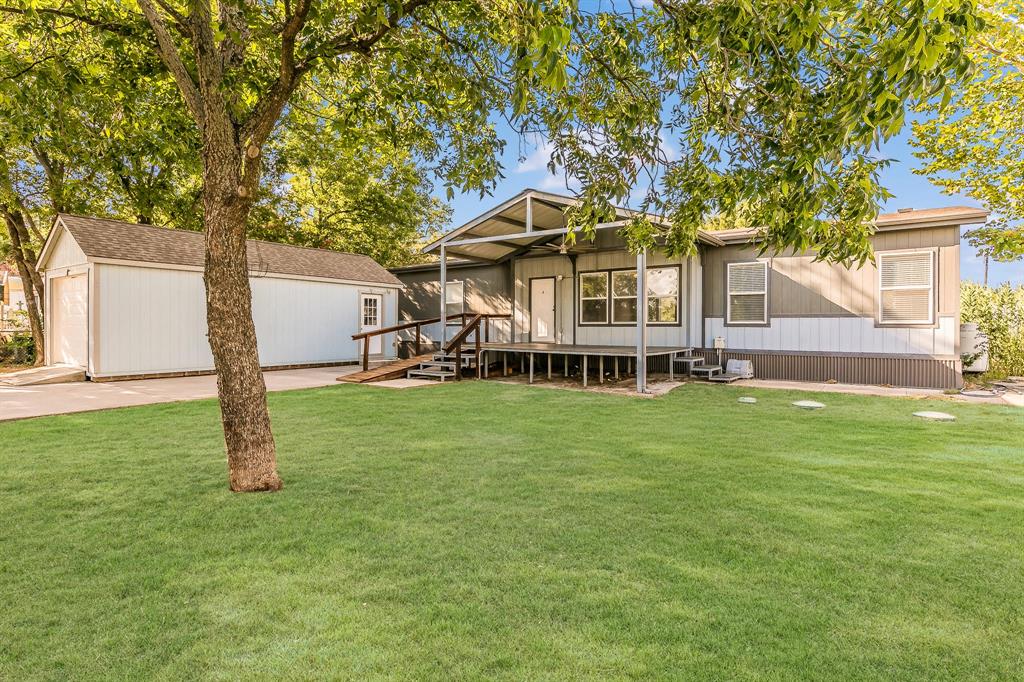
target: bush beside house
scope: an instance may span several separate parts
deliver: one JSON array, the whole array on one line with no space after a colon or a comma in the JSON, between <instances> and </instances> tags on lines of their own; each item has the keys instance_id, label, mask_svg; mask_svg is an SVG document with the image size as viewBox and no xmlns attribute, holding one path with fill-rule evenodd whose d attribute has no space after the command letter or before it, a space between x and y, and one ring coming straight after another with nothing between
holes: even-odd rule
<instances>
[{"instance_id":1,"label":"bush beside house","mask_svg":"<svg viewBox=\"0 0 1024 682\"><path fill-rule=\"evenodd\" d=\"M978 323L979 331L987 335L990 367L984 378L1000 378L1010 375L1024 375L1024 286L1013 287L1007 282L998 287L989 287L965 280L961 285L961 321Z\"/></svg>"}]
</instances>

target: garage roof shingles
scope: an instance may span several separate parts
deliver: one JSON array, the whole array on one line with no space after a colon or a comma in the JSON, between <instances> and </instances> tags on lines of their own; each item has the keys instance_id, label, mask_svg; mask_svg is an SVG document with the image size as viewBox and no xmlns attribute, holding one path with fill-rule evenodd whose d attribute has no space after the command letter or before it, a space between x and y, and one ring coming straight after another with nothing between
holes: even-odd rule
<instances>
[{"instance_id":1,"label":"garage roof shingles","mask_svg":"<svg viewBox=\"0 0 1024 682\"><path fill-rule=\"evenodd\" d=\"M204 266L204 233L60 213L60 220L70 232L86 255L90 257L189 266ZM300 247L247 239L247 255L250 272L258 274L278 274L344 280L402 286L400 281L370 257L363 255Z\"/></svg>"}]
</instances>

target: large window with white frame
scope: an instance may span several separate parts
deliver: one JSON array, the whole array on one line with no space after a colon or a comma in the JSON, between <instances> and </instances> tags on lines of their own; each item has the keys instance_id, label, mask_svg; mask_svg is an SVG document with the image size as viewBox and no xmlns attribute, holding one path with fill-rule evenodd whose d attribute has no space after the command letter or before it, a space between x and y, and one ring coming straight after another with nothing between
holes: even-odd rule
<instances>
[{"instance_id":1,"label":"large window with white frame","mask_svg":"<svg viewBox=\"0 0 1024 682\"><path fill-rule=\"evenodd\" d=\"M648 322L654 324L673 324L679 321L679 288L680 270L676 267L669 267L665 268L649 268L646 273L647 283L647 292Z\"/></svg>"},{"instance_id":2,"label":"large window with white frame","mask_svg":"<svg viewBox=\"0 0 1024 682\"><path fill-rule=\"evenodd\" d=\"M763 325L768 323L768 263L763 261L727 263L727 281L726 322L731 325Z\"/></svg>"},{"instance_id":3,"label":"large window with white frame","mask_svg":"<svg viewBox=\"0 0 1024 682\"><path fill-rule=\"evenodd\" d=\"M608 320L608 272L592 272L590 273L583 273L579 276L580 314L580 324L606 324Z\"/></svg>"},{"instance_id":4,"label":"large window with white frame","mask_svg":"<svg viewBox=\"0 0 1024 682\"><path fill-rule=\"evenodd\" d=\"M935 319L934 292L934 268L935 252L931 250L924 251L877 253L877 260L879 279L879 323L885 325L932 325Z\"/></svg>"},{"instance_id":5,"label":"large window with white frame","mask_svg":"<svg viewBox=\"0 0 1024 682\"><path fill-rule=\"evenodd\" d=\"M616 324L629 323L635 323L637 318L637 283L636 270L620 270L611 272L612 323Z\"/></svg>"},{"instance_id":6,"label":"large window with white frame","mask_svg":"<svg viewBox=\"0 0 1024 682\"><path fill-rule=\"evenodd\" d=\"M445 303L446 315L458 315L465 312L465 285L464 281L456 281L447 281L445 288Z\"/></svg>"},{"instance_id":7,"label":"large window with white frame","mask_svg":"<svg viewBox=\"0 0 1024 682\"><path fill-rule=\"evenodd\" d=\"M580 325L634 325L637 320L637 274L635 269L613 270L581 273L579 277L580 313ZM680 270L678 266L647 268L647 323L673 325L679 323Z\"/></svg>"}]
</instances>

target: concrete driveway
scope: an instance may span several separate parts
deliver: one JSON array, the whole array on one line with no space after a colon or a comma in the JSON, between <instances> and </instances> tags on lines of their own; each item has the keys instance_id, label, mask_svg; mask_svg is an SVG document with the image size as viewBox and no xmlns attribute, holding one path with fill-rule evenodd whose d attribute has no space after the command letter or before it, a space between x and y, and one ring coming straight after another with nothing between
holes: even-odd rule
<instances>
[{"instance_id":1,"label":"concrete driveway","mask_svg":"<svg viewBox=\"0 0 1024 682\"><path fill-rule=\"evenodd\" d=\"M79 382L49 385L16 387L0 387L0 421L33 417L132 406L216 397L216 376L201 376L106 382ZM334 385L338 376L358 371L358 365L286 370L265 372L264 377L268 391L280 391Z\"/></svg>"}]
</instances>

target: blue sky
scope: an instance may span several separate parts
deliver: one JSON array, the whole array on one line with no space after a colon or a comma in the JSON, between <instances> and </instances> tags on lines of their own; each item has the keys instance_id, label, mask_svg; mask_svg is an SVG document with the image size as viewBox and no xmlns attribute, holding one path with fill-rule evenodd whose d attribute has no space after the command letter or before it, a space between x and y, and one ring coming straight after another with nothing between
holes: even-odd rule
<instances>
[{"instance_id":1,"label":"blue sky","mask_svg":"<svg viewBox=\"0 0 1024 682\"><path fill-rule=\"evenodd\" d=\"M460 225L495 205L527 188L531 188L567 193L564 176L550 174L546 167L548 155L544 147L523 143L507 128L508 136L504 161L505 177L498 185L492 196L481 199L477 193L458 195L450 202L454 210L453 226ZM903 207L928 208L956 205L980 205L969 198L944 195L925 178L914 174L912 170L919 162L913 158L908 142L909 126L900 136L891 140L883 146L881 153L894 161L883 177L883 183L895 196L883 209L890 212ZM997 284L1008 281L1018 285L1024 284L1024 262L1018 261L1010 264L990 262L989 284ZM964 240L961 249L961 278L982 282L983 263L981 259Z\"/></svg>"}]
</instances>

